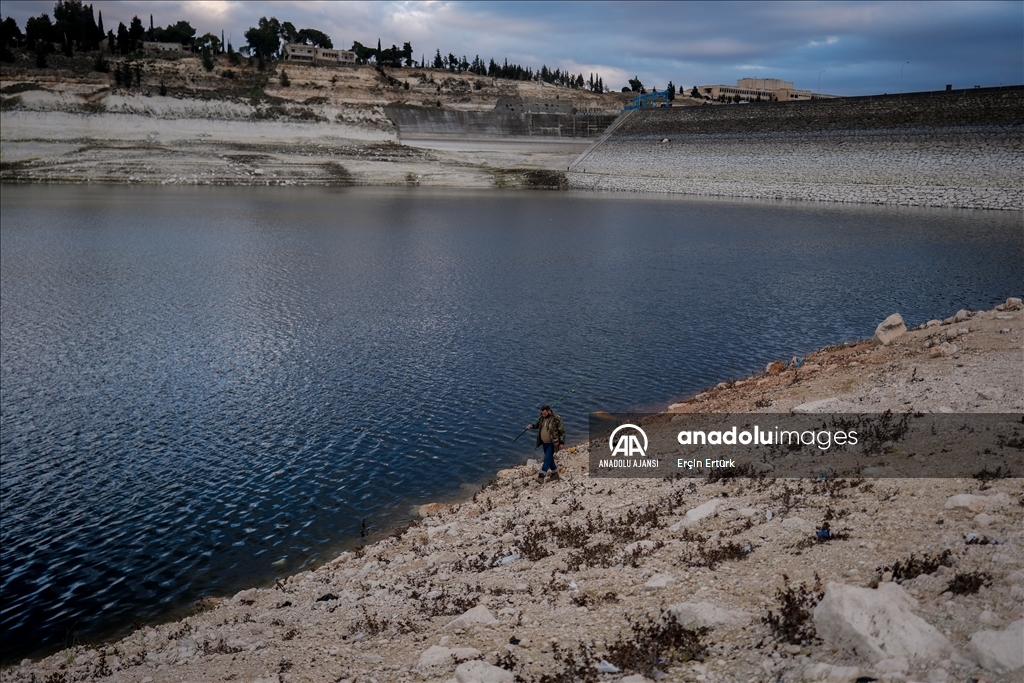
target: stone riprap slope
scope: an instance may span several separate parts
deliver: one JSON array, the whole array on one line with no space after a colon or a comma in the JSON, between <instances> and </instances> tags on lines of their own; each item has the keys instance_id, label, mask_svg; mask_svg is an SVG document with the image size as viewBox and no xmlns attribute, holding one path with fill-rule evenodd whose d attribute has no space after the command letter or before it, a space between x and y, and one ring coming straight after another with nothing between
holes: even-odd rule
<instances>
[{"instance_id":1,"label":"stone riprap slope","mask_svg":"<svg viewBox=\"0 0 1024 683\"><path fill-rule=\"evenodd\" d=\"M624 480L587 477L587 444L560 453L561 480L538 484L534 464L502 471L470 500L454 505L422 505L422 520L316 569L222 600L205 600L206 610L172 623L140 628L117 642L82 645L0 670L4 683L238 681L243 683L484 681L645 683L650 679L693 682L909 681L1020 681L1024 668L1024 479L824 479ZM815 400L821 410L941 410L947 406L963 412L1020 411L1024 405L1021 367L1023 310L1018 298L990 312L958 314L887 338L885 345L864 342L821 350L797 370L773 364L764 375L720 385L671 408L675 412L743 410L767 406L782 412ZM819 542L815 531L828 521L833 539Z\"/></svg>"},{"instance_id":2,"label":"stone riprap slope","mask_svg":"<svg viewBox=\"0 0 1024 683\"><path fill-rule=\"evenodd\" d=\"M574 188L680 193L700 195L1013 210L1024 210L1024 89L996 92L938 94L932 97L890 97L775 104L720 106L635 112L574 164L568 182Z\"/></svg>"}]
</instances>

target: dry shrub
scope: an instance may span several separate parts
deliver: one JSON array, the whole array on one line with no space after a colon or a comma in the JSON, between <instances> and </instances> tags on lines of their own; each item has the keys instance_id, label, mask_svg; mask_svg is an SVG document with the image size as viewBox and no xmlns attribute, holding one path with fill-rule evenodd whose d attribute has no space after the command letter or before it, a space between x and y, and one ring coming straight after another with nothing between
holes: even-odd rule
<instances>
[{"instance_id":1,"label":"dry shrub","mask_svg":"<svg viewBox=\"0 0 1024 683\"><path fill-rule=\"evenodd\" d=\"M796 588L790 585L788 576L783 573L782 578L786 586L785 590L777 590L775 598L781 604L778 613L769 610L767 615L761 618L762 623L768 625L777 641L801 645L814 641L817 637L813 621L813 611L824 595L820 578L817 574L814 575L815 581L812 588L808 589L802 581Z\"/></svg>"}]
</instances>

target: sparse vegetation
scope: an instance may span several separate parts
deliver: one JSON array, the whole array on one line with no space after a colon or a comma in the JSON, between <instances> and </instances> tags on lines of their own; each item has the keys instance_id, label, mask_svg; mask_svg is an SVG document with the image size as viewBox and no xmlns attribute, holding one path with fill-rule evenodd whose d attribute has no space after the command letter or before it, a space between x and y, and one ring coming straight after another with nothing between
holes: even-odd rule
<instances>
[{"instance_id":1,"label":"sparse vegetation","mask_svg":"<svg viewBox=\"0 0 1024 683\"><path fill-rule=\"evenodd\" d=\"M956 595L968 595L977 593L981 587L991 585L992 581L992 576L986 572L973 571L964 573L957 572L947 585L944 591Z\"/></svg>"},{"instance_id":2,"label":"sparse vegetation","mask_svg":"<svg viewBox=\"0 0 1024 683\"><path fill-rule=\"evenodd\" d=\"M824 595L820 578L816 573L814 584L810 589L802 582L796 586L791 585L787 575L783 574L782 578L785 588L776 590L775 599L781 604L777 612L771 610L760 620L770 628L774 637L780 642L804 645L814 641L817 637L813 621L813 611Z\"/></svg>"},{"instance_id":3,"label":"sparse vegetation","mask_svg":"<svg viewBox=\"0 0 1024 683\"><path fill-rule=\"evenodd\" d=\"M888 565L875 569L880 576L891 571L892 580L899 582L911 580L921 575L933 574L940 567L952 567L955 560L950 549L946 549L940 554L936 556L926 553L919 558L912 553L906 561L897 560L892 565Z\"/></svg>"},{"instance_id":4,"label":"sparse vegetation","mask_svg":"<svg viewBox=\"0 0 1024 683\"><path fill-rule=\"evenodd\" d=\"M752 551L752 547L747 544L742 544L732 541L714 544L708 543L706 539L701 538L696 542L695 547L686 551L681 559L687 565L693 567L706 567L713 570L719 563L745 559Z\"/></svg>"},{"instance_id":5,"label":"sparse vegetation","mask_svg":"<svg viewBox=\"0 0 1024 683\"><path fill-rule=\"evenodd\" d=\"M668 666L675 662L684 662L694 659L702 659L705 653L705 647L701 639L707 634L707 629L687 629L682 626L674 614L662 610L658 617L646 615L633 621L630 626L631 634L609 645L608 650L608 660L621 669L647 675L651 674L656 668Z\"/></svg>"}]
</instances>

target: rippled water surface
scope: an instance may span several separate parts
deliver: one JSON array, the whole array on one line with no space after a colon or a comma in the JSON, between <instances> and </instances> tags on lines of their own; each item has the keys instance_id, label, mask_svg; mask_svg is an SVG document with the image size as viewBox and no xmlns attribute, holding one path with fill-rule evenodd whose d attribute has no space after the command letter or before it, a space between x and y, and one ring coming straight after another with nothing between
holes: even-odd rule
<instances>
[{"instance_id":1,"label":"rippled water surface","mask_svg":"<svg viewBox=\"0 0 1024 683\"><path fill-rule=\"evenodd\" d=\"M379 529L404 517L412 505L459 494L460 485L484 482L494 470L533 455L531 437L511 442L541 403L552 401L589 372L591 376L557 407L574 438L584 437L587 411L657 407L713 383L831 343L870 336L879 320L898 310L911 325L963 308L986 308L1024 290L1020 214L580 194L359 189L3 187L0 227L0 456L2 657L17 657L78 639L105 636L185 606L204 595L225 595L318 562L358 538L362 520Z\"/></svg>"}]
</instances>

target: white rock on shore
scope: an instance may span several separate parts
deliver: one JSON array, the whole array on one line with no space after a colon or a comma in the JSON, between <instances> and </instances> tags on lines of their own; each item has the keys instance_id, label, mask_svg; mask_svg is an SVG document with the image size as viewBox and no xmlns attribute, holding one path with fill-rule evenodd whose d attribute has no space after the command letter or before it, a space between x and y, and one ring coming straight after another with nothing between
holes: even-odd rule
<instances>
[{"instance_id":1,"label":"white rock on shore","mask_svg":"<svg viewBox=\"0 0 1024 683\"><path fill-rule=\"evenodd\" d=\"M814 610L814 623L819 635L832 647L862 658L874 665L884 660L905 661L907 665L896 667L904 670L914 664L921 664L946 658L953 653L952 645L942 633L911 612L916 603L902 588L892 583L883 583L875 590L836 583L829 583L824 597Z\"/></svg>"},{"instance_id":2,"label":"white rock on shore","mask_svg":"<svg viewBox=\"0 0 1024 683\"><path fill-rule=\"evenodd\" d=\"M903 319L898 312L889 316L877 326L874 335L874 339L883 345L887 345L902 334L906 333L907 329Z\"/></svg>"},{"instance_id":3,"label":"white rock on shore","mask_svg":"<svg viewBox=\"0 0 1024 683\"><path fill-rule=\"evenodd\" d=\"M1001 673L1008 673L1024 668L1024 616L1016 620L1004 630L982 630L975 633L971 636L968 650L982 668Z\"/></svg>"}]
</instances>

